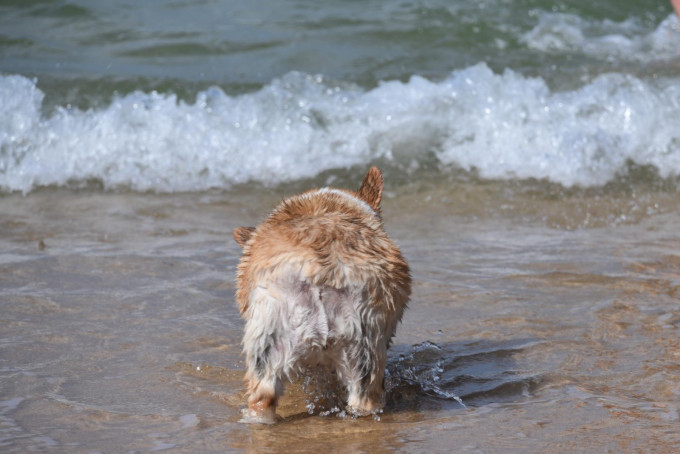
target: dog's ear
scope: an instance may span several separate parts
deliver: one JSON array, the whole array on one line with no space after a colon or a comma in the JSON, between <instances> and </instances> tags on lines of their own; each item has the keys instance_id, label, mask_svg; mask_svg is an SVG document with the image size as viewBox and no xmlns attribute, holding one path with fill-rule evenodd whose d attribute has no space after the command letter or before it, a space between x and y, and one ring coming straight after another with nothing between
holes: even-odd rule
<instances>
[{"instance_id":1,"label":"dog's ear","mask_svg":"<svg viewBox=\"0 0 680 454\"><path fill-rule=\"evenodd\" d=\"M382 195L383 185L384 183L382 173L378 167L374 166L369 169L357 193L358 197L367 203L375 210L379 212Z\"/></svg>"},{"instance_id":2,"label":"dog's ear","mask_svg":"<svg viewBox=\"0 0 680 454\"><path fill-rule=\"evenodd\" d=\"M233 235L234 239L241 247L245 247L246 244L255 230L255 227L239 227L233 230Z\"/></svg>"}]
</instances>

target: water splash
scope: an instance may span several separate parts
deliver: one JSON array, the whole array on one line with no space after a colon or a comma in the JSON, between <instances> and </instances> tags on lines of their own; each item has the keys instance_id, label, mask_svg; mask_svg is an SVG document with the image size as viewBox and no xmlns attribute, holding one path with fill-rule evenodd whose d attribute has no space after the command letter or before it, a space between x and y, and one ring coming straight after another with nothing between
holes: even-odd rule
<instances>
[{"instance_id":1,"label":"water splash","mask_svg":"<svg viewBox=\"0 0 680 454\"><path fill-rule=\"evenodd\" d=\"M425 341L412 347L412 354L408 355L400 355L395 364L390 366L386 373L386 386L388 394L405 385L418 387L421 393L438 396L436 397L447 400L453 400L459 403L463 408L468 408L461 398L455 393L442 387L438 383L441 379L441 374L445 372L442 366L443 359L435 359L434 364L423 358L416 358L421 355L427 357L432 358L431 352L442 352L442 348L430 341Z\"/></svg>"},{"instance_id":2,"label":"water splash","mask_svg":"<svg viewBox=\"0 0 680 454\"><path fill-rule=\"evenodd\" d=\"M464 408L527 398L547 380L543 373L535 371L524 371L515 361L516 356L542 343L537 341L521 339L495 343L473 343L457 345L443 345L427 341L412 346L409 351L401 354L389 361L386 382L388 397L396 406L400 400L410 401L417 404L424 399L431 399L437 402L453 401Z\"/></svg>"}]
</instances>

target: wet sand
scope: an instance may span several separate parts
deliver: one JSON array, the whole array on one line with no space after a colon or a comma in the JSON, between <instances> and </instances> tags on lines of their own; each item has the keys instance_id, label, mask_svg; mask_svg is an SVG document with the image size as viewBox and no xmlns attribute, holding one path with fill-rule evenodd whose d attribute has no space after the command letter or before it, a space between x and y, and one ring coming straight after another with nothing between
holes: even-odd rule
<instances>
[{"instance_id":1,"label":"wet sand","mask_svg":"<svg viewBox=\"0 0 680 454\"><path fill-rule=\"evenodd\" d=\"M272 427L238 423L245 399L240 344L242 324L234 303L234 272L240 250L230 237L234 226L257 223L283 194L272 190L165 195L42 190L27 196L13 195L0 197L0 449L4 452L252 452L667 452L680 448L679 415L680 242L677 192L658 191L633 197L602 194L559 195L502 185L471 183L454 189L433 187L388 192L383 211L387 229L410 263L414 274L414 295L390 354L387 408L376 418L349 419L302 382L291 384L280 408L284 421Z\"/></svg>"}]
</instances>

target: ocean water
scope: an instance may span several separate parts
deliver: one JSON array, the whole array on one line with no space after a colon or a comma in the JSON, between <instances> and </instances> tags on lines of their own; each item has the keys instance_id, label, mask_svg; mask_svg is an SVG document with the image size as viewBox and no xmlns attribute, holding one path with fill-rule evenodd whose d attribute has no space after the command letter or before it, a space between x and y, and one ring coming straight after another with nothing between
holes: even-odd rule
<instances>
[{"instance_id":1,"label":"ocean water","mask_svg":"<svg viewBox=\"0 0 680 454\"><path fill-rule=\"evenodd\" d=\"M0 0L0 451L7 452L452 452L671 452L680 449L677 359L680 347L680 25L667 0L546 1L536 0L311 2L304 0L234 2L225 0L119 1ZM413 297L388 358L385 411L370 418L348 417L329 376L307 376L289 384L279 410L283 421L267 427L239 423L245 398L240 340L243 326L234 301L234 273L241 249L230 239L233 227L257 224L282 197L316 186L357 187L369 165L380 165L387 179L382 207L386 228L411 265L414 281Z\"/></svg>"},{"instance_id":2,"label":"ocean water","mask_svg":"<svg viewBox=\"0 0 680 454\"><path fill-rule=\"evenodd\" d=\"M172 192L226 189L249 181L272 185L316 176L326 171L383 161L404 173L422 167L471 171L486 179L546 179L569 187L603 185L627 170L627 163L656 168L661 178L676 178L680 170L679 134L680 96L678 68L680 29L666 2L627 2L625 8L615 2L559 2L486 0L479 2L351 2L341 6L300 1L258 2L244 6L219 1L173 2L4 2L0 7L0 190L27 193L39 187L73 187L95 182L107 189Z\"/></svg>"}]
</instances>

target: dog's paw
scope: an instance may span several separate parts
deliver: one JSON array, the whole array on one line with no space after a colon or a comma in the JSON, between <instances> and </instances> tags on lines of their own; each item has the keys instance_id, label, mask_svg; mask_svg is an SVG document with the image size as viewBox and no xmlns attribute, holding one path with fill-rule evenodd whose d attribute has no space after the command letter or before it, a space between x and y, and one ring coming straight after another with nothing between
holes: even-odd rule
<instances>
[{"instance_id":1,"label":"dog's paw","mask_svg":"<svg viewBox=\"0 0 680 454\"><path fill-rule=\"evenodd\" d=\"M251 408L243 408L241 411L242 418L238 421L241 423L252 424L274 424L280 421L281 419L274 411L270 409L262 410L255 410Z\"/></svg>"},{"instance_id":2,"label":"dog's paw","mask_svg":"<svg viewBox=\"0 0 680 454\"><path fill-rule=\"evenodd\" d=\"M354 416L364 416L375 415L382 412L383 405L382 399L372 399L367 397L361 398L354 397L348 402L347 411L348 413Z\"/></svg>"}]
</instances>

